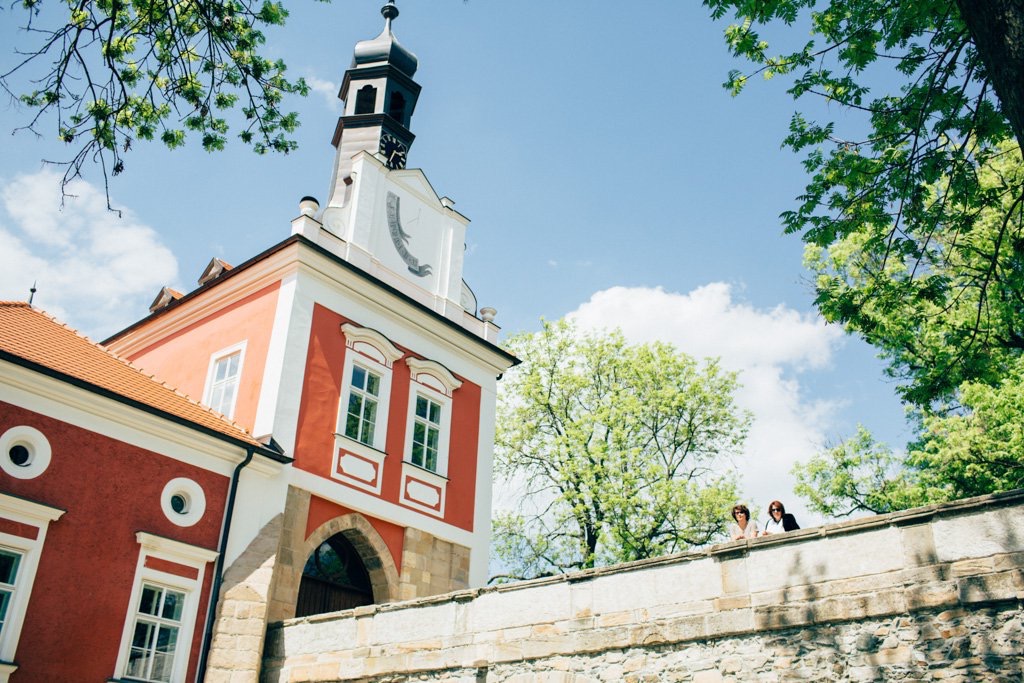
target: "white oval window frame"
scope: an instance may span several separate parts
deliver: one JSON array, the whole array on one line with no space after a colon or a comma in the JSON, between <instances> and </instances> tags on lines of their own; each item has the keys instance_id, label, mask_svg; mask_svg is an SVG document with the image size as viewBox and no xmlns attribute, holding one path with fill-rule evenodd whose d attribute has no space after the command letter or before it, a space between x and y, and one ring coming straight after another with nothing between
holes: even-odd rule
<instances>
[{"instance_id":1,"label":"white oval window frame","mask_svg":"<svg viewBox=\"0 0 1024 683\"><path fill-rule=\"evenodd\" d=\"M205 493L199 484L189 478L176 478L167 482L161 494L161 508L167 519L179 527L190 527L199 522L205 513L206 505ZM186 509L182 512L175 511L172 504L172 499L176 496L183 496L186 500Z\"/></svg>"},{"instance_id":2,"label":"white oval window frame","mask_svg":"<svg viewBox=\"0 0 1024 683\"><path fill-rule=\"evenodd\" d=\"M47 439L38 429L25 425L10 428L0 436L0 468L9 475L18 479L33 479L43 474L50 465L52 454L52 449ZM26 447L29 452L29 461L23 465L16 464L10 457L10 450L19 445Z\"/></svg>"}]
</instances>

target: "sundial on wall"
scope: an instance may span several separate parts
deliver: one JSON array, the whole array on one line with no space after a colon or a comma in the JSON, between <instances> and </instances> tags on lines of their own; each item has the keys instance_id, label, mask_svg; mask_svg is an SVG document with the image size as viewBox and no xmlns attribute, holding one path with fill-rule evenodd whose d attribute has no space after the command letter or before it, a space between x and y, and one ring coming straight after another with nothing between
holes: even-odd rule
<instances>
[{"instance_id":1,"label":"sundial on wall","mask_svg":"<svg viewBox=\"0 0 1024 683\"><path fill-rule=\"evenodd\" d=\"M403 230L400 215L400 198L392 192L388 192L386 199L387 216L389 231L395 247L410 272L419 277L425 277L431 274L431 266L425 263L421 264L418 258L409 251L408 246L411 236Z\"/></svg>"}]
</instances>

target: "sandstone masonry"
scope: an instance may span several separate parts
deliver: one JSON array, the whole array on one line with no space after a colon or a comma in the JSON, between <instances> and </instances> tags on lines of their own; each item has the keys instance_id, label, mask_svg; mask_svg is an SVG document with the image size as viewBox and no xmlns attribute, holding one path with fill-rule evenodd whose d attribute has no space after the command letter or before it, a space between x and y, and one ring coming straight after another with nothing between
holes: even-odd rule
<instances>
[{"instance_id":1,"label":"sandstone masonry","mask_svg":"<svg viewBox=\"0 0 1024 683\"><path fill-rule=\"evenodd\" d=\"M1021 681L1024 670L1024 490L846 522L759 539L722 544L706 550L552 578L286 621L268 630L261 681L441 681L478 682L691 681L696 683L762 681Z\"/></svg>"}]
</instances>

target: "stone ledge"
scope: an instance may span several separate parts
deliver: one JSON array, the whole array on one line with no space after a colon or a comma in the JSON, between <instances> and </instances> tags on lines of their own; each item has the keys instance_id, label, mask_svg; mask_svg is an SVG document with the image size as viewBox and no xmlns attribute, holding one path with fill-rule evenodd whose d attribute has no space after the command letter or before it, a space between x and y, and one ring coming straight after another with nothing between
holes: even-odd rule
<instances>
[{"instance_id":1,"label":"stone ledge","mask_svg":"<svg viewBox=\"0 0 1024 683\"><path fill-rule=\"evenodd\" d=\"M929 531L874 534L858 540L852 536L885 528L933 524L942 518L964 516L957 527L966 539L977 518L979 534L995 533L1017 517L1001 508L1024 503L1024 491L805 530L761 539L734 542L700 551L510 585L497 586L277 623L269 629L266 668L288 680L291 675L318 676L327 662L335 669L331 677L310 680L354 680L371 676L402 677L469 667L482 659L494 665L577 657L602 657L613 651L715 641L735 637L759 637L799 628L826 630L842 625L943 610L936 619L957 619L975 609L1018 604L1024 594L1024 548L1019 541L966 543L955 560L936 561ZM896 646L857 666L906 665L906 652ZM747 579L767 557L784 570L760 576L759 591L744 590ZM352 641L329 637L342 624L358 625L358 638ZM873 563L868 556L879 542L886 543L888 562ZM994 547L1006 547L1007 553L969 555ZM829 562L815 561L816 553L830 553ZM337 650L339 642L351 642L355 647ZM788 585L794 579L810 582Z\"/></svg>"}]
</instances>

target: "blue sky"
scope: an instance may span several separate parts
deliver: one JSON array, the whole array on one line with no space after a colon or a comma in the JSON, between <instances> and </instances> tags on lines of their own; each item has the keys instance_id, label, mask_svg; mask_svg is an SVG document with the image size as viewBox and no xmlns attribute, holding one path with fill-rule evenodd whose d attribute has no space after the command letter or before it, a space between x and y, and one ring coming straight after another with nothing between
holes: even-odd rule
<instances>
[{"instance_id":1,"label":"blue sky","mask_svg":"<svg viewBox=\"0 0 1024 683\"><path fill-rule=\"evenodd\" d=\"M778 214L792 205L806 183L799 157L780 147L796 105L785 92L785 82L754 82L736 99L720 86L731 68L744 68L729 57L721 34L726 24L713 22L699 3L519 0L400 0L395 33L419 58L418 82L424 87L411 126L417 137L408 159L470 219L465 276L482 306L494 306L505 333L538 329L540 319L574 314L585 327L621 326L632 340L663 339L696 356L716 356L741 373L741 401L757 418L746 452L736 459L751 503L763 509L772 497L801 513L788 472L792 462L852 432L859 421L897 447L909 438L901 408L871 349L816 319L799 237L783 236ZM298 152L285 156L257 156L235 140L224 153L206 154L196 143L171 153L157 144L138 144L126 157L126 172L111 182L113 202L125 211L120 219L103 210L101 176L93 169L61 212L52 175L39 160L66 158L67 149L27 133L8 135L29 113L0 101L0 299L25 299L33 279L39 279L36 303L97 340L140 317L164 283L188 291L213 255L236 264L284 238L303 194L326 200L334 151L330 141L340 108L335 96L355 42L379 33L381 0L337 0L333 4L293 3L286 28L268 33L268 50L315 87L309 97L290 102L302 114ZM0 32L3 45L25 44L12 19L19 10L5 10ZM841 116L818 103L812 114Z\"/></svg>"}]
</instances>

